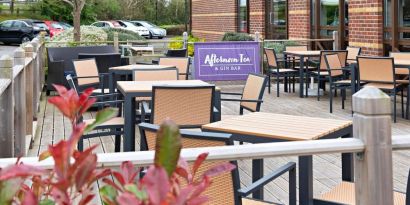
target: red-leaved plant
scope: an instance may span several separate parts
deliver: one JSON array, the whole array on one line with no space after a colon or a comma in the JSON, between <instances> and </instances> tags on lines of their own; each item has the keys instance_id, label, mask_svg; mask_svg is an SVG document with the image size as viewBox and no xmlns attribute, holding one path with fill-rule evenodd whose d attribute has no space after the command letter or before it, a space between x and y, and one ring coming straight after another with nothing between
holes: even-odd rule
<instances>
[{"instance_id":1,"label":"red-leaved plant","mask_svg":"<svg viewBox=\"0 0 410 205\"><path fill-rule=\"evenodd\" d=\"M50 145L47 151L40 154L39 161L52 157L54 161L54 167L50 171L21 163L19 158L15 164L0 170L0 204L47 205L58 204L62 205L77 204L83 205L88 204L95 198L94 184L101 179L108 184L100 189L100 194L104 202L111 205L117 204L122 205L130 204L145 205L175 205L184 204L197 205L209 201L207 197L201 195L211 183L210 177L229 171L235 168L232 164L226 163L208 170L198 179L194 180L198 168L207 157L206 153L200 155L195 162L191 171L186 161L179 158L181 147L181 141L178 127L169 120L163 123L158 134L155 155L155 164L148 168L144 177L137 180L140 171L131 162L123 162L119 172L108 169L97 169L97 155L93 153L97 145L92 146L82 152L78 151L76 147L79 140L84 133L91 131L97 126L115 116L118 111L112 108L103 109L97 113L95 121L91 124L81 123L82 115L95 103L96 99L91 97L92 89L87 89L80 96L73 90L68 90L62 86L54 85L59 95L48 99L49 103L55 105L72 124L72 133L68 140L63 140L54 145ZM186 185L182 185L178 179L178 175L186 180ZM116 182L104 177L113 176Z\"/></svg>"}]
</instances>

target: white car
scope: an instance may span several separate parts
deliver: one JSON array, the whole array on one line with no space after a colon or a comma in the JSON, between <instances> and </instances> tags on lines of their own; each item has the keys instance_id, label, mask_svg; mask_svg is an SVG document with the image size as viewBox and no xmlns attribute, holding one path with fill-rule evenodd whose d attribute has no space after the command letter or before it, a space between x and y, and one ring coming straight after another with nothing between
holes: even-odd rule
<instances>
[{"instance_id":1,"label":"white car","mask_svg":"<svg viewBox=\"0 0 410 205\"><path fill-rule=\"evenodd\" d=\"M127 21L126 21L121 20L117 21L124 29L132 31L137 33L141 36L145 37L149 37L150 33L148 29L142 26L137 26L132 23Z\"/></svg>"},{"instance_id":2,"label":"white car","mask_svg":"<svg viewBox=\"0 0 410 205\"><path fill-rule=\"evenodd\" d=\"M129 21L132 23L137 26L142 26L149 30L149 38L151 38L151 39L155 37L161 39L167 36L167 34L166 30L159 27L149 22L145 21Z\"/></svg>"}]
</instances>

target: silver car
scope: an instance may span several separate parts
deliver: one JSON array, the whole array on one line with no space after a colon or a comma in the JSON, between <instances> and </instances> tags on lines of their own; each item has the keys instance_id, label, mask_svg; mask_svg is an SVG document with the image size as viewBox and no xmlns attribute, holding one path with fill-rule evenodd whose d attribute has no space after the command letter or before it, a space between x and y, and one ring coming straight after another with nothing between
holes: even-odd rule
<instances>
[{"instance_id":1,"label":"silver car","mask_svg":"<svg viewBox=\"0 0 410 205\"><path fill-rule=\"evenodd\" d=\"M150 34L149 33L149 38L151 39L155 37L156 38L162 39L162 38L166 37L166 30L159 27L149 22L145 21L129 21L132 23L136 26L142 26L148 29Z\"/></svg>"}]
</instances>

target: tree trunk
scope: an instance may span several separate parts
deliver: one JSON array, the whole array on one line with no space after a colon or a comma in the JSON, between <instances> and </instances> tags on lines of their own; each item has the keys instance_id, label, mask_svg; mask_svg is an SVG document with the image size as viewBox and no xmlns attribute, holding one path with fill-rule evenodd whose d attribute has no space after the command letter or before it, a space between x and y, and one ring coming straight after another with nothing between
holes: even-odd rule
<instances>
[{"instance_id":1,"label":"tree trunk","mask_svg":"<svg viewBox=\"0 0 410 205\"><path fill-rule=\"evenodd\" d=\"M74 37L74 41L78 42L81 41L81 29L80 24L81 26L80 22L81 18L81 10L74 10L73 13L73 17L74 31L73 29Z\"/></svg>"}]
</instances>

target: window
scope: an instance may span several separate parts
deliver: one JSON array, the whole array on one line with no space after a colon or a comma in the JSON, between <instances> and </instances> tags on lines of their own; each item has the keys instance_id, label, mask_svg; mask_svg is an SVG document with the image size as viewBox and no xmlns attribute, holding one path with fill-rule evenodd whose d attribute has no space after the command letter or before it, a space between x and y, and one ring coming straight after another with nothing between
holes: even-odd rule
<instances>
[{"instance_id":1,"label":"window","mask_svg":"<svg viewBox=\"0 0 410 205\"><path fill-rule=\"evenodd\" d=\"M239 32L249 33L249 15L248 4L248 0L238 0L239 2L239 13L238 11Z\"/></svg>"},{"instance_id":2,"label":"window","mask_svg":"<svg viewBox=\"0 0 410 205\"><path fill-rule=\"evenodd\" d=\"M399 0L398 6L399 6L398 10L399 14L399 20L398 18L399 25L400 39L410 39L410 0Z\"/></svg>"},{"instance_id":3,"label":"window","mask_svg":"<svg viewBox=\"0 0 410 205\"><path fill-rule=\"evenodd\" d=\"M0 25L0 27L7 28L11 28L12 27L13 21L4 21L6 22L2 22Z\"/></svg>"},{"instance_id":4,"label":"window","mask_svg":"<svg viewBox=\"0 0 410 205\"><path fill-rule=\"evenodd\" d=\"M26 23L25 23L21 21L15 21L13 25L13 27L18 28L23 28L27 27Z\"/></svg>"},{"instance_id":5,"label":"window","mask_svg":"<svg viewBox=\"0 0 410 205\"><path fill-rule=\"evenodd\" d=\"M320 0L320 20L321 32L321 36L332 36L333 31L337 30L337 26L339 25L339 0Z\"/></svg>"}]
</instances>

